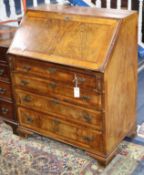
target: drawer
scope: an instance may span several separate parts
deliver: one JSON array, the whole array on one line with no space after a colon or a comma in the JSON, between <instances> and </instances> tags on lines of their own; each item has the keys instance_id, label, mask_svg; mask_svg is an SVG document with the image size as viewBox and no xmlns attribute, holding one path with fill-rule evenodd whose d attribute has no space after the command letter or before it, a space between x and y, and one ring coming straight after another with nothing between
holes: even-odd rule
<instances>
[{"instance_id":1,"label":"drawer","mask_svg":"<svg viewBox=\"0 0 144 175\"><path fill-rule=\"evenodd\" d=\"M24 72L24 74L30 74L38 76L44 79L46 78L52 80L59 81L66 84L72 86L73 88L76 84L77 83L79 87L86 88L91 88L98 92L101 92L103 87L102 86L102 75L99 73L96 74L88 71L78 72L79 69L74 69L62 66L56 65L58 64L53 64L30 59L19 58L14 60L14 70L20 72Z\"/></svg>"},{"instance_id":2,"label":"drawer","mask_svg":"<svg viewBox=\"0 0 144 175\"><path fill-rule=\"evenodd\" d=\"M44 80L39 78L37 78L30 76L25 76L21 74L18 73L13 75L14 85L15 83L16 87L27 90L32 92L39 93L45 96L47 95L53 97L59 98L59 99L67 102L76 104L84 106L90 108L100 110L102 107L102 97L101 93L96 93L95 91L91 90L92 91L87 91L81 88L80 91L80 97L75 99L73 90L74 91L73 87L67 86L67 84L61 83L57 81Z\"/></svg>"},{"instance_id":3,"label":"drawer","mask_svg":"<svg viewBox=\"0 0 144 175\"><path fill-rule=\"evenodd\" d=\"M0 62L2 62L6 63L7 61L7 54L6 54L8 49L4 47L0 47Z\"/></svg>"},{"instance_id":4,"label":"drawer","mask_svg":"<svg viewBox=\"0 0 144 175\"><path fill-rule=\"evenodd\" d=\"M14 115L13 110L14 112L13 107L13 103L5 101L0 100L0 116L6 119L14 120Z\"/></svg>"},{"instance_id":5,"label":"drawer","mask_svg":"<svg viewBox=\"0 0 144 175\"><path fill-rule=\"evenodd\" d=\"M7 81L9 82L10 80L9 67L8 66L4 64L0 64L0 80Z\"/></svg>"},{"instance_id":6,"label":"drawer","mask_svg":"<svg viewBox=\"0 0 144 175\"><path fill-rule=\"evenodd\" d=\"M87 145L86 147L94 148L96 150L102 151L102 133L98 131L93 130L88 128L78 126L71 123L56 119L58 118L56 117L51 117L53 116L43 114L33 111L23 108L18 108L18 112L20 125L21 125L39 132L40 133L44 133L50 136L54 134L55 134L55 138L59 137L70 142L71 143L72 141L76 141L77 145L80 143Z\"/></svg>"},{"instance_id":7,"label":"drawer","mask_svg":"<svg viewBox=\"0 0 144 175\"><path fill-rule=\"evenodd\" d=\"M33 93L28 93L24 91L17 90L16 93L16 97L18 105L24 106L35 110L41 112L47 113L52 115L56 115L58 117L68 121L73 121L73 122L85 125L89 125L94 128L97 129L101 130L102 128L102 113L98 111L86 110L85 108L79 107L75 105L67 104L69 103L62 102L56 99L52 98L48 98L37 95L31 94Z\"/></svg>"},{"instance_id":8,"label":"drawer","mask_svg":"<svg viewBox=\"0 0 144 175\"><path fill-rule=\"evenodd\" d=\"M11 99L12 97L11 88L11 84L3 82L0 81L0 98L4 98Z\"/></svg>"}]
</instances>

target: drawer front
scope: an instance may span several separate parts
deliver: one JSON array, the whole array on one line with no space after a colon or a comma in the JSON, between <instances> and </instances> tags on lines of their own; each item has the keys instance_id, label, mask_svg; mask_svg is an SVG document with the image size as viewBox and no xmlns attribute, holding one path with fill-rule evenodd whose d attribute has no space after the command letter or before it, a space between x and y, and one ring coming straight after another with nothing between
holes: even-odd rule
<instances>
[{"instance_id":1,"label":"drawer front","mask_svg":"<svg viewBox=\"0 0 144 175\"><path fill-rule=\"evenodd\" d=\"M7 48L3 47L0 47L0 62L7 62L7 57L6 52L7 54Z\"/></svg>"},{"instance_id":2,"label":"drawer front","mask_svg":"<svg viewBox=\"0 0 144 175\"><path fill-rule=\"evenodd\" d=\"M69 85L73 87L76 86L76 82L78 86L84 88L91 88L98 92L101 92L102 90L102 78L100 74L94 75L96 74L91 73L91 74L85 71L84 73L77 72L73 69L68 68L56 65L57 64L52 64L44 62L37 61L35 60L31 60L19 58L20 59L15 59L14 66L14 70L17 71L23 72L28 74L32 74L43 78L47 78L47 79L59 81L67 84L67 86Z\"/></svg>"},{"instance_id":3,"label":"drawer front","mask_svg":"<svg viewBox=\"0 0 144 175\"><path fill-rule=\"evenodd\" d=\"M7 119L14 120L13 105L12 103L0 100L0 116Z\"/></svg>"},{"instance_id":4,"label":"drawer front","mask_svg":"<svg viewBox=\"0 0 144 175\"><path fill-rule=\"evenodd\" d=\"M74 95L74 91L73 87L70 87L65 84L57 82L46 80L42 80L39 78L25 76L20 74L13 74L14 80L15 85L19 88L21 88L32 92L39 93L45 96L47 94L50 96L58 98L61 100L71 103L77 104L80 105L97 110L102 108L102 97L100 93L97 93L91 90L92 91L87 91L83 89L80 89L80 96L79 98L75 98Z\"/></svg>"},{"instance_id":5,"label":"drawer front","mask_svg":"<svg viewBox=\"0 0 144 175\"><path fill-rule=\"evenodd\" d=\"M7 83L3 82L0 82L0 97L3 98L11 99L12 97L11 89L11 85Z\"/></svg>"},{"instance_id":6,"label":"drawer front","mask_svg":"<svg viewBox=\"0 0 144 175\"><path fill-rule=\"evenodd\" d=\"M58 117L68 121L73 121L76 123L87 125L89 125L94 128L101 130L102 128L102 116L101 112L95 111L96 112L86 110L85 108L81 108L74 105L71 105L67 103L62 102L56 99L51 98L47 98L37 95L31 94L33 93L28 93L24 91L18 91L20 90L16 91L16 96L18 105L21 105L35 110L47 113L53 115L60 116Z\"/></svg>"},{"instance_id":7,"label":"drawer front","mask_svg":"<svg viewBox=\"0 0 144 175\"><path fill-rule=\"evenodd\" d=\"M9 82L10 80L9 67L7 65L1 64L0 65L0 80L7 81Z\"/></svg>"},{"instance_id":8,"label":"drawer front","mask_svg":"<svg viewBox=\"0 0 144 175\"><path fill-rule=\"evenodd\" d=\"M102 150L102 133L98 131L95 131L91 129L88 129L80 127L71 123L66 122L61 120L55 119L58 117L53 117L36 112L28 110L24 108L18 108L18 112L20 124L25 127L33 129L39 132L48 133L48 136L51 132L51 134L55 134L59 137L64 138L64 139L70 141L68 142L75 141L78 143L82 143L86 145L87 145L87 147L93 148L96 150Z\"/></svg>"}]
</instances>

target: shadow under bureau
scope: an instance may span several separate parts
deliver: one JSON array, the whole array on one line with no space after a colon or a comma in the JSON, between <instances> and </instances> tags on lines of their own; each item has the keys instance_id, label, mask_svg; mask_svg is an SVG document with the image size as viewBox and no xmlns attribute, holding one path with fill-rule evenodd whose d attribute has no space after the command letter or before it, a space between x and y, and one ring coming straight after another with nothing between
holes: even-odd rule
<instances>
[{"instance_id":1,"label":"shadow under bureau","mask_svg":"<svg viewBox=\"0 0 144 175\"><path fill-rule=\"evenodd\" d=\"M11 74L13 85L13 91L17 109L17 114L19 122L19 131L26 133L35 132L52 138L78 147L85 150L89 154L105 164L109 162L114 155L118 145L125 136L134 134L136 129L136 112L137 56L137 16L136 12L130 11L120 11L78 7L67 7L51 5L28 10L24 18L20 27L17 31L14 39L9 51L9 56L11 67Z\"/></svg>"},{"instance_id":2,"label":"shadow under bureau","mask_svg":"<svg viewBox=\"0 0 144 175\"><path fill-rule=\"evenodd\" d=\"M15 113L14 102L12 93L11 80L10 76L9 63L7 55L7 51L10 45L15 33L17 28L15 27L8 26L4 25L0 25L0 116L5 122L9 124L13 127L14 131L16 131L17 125L17 121Z\"/></svg>"}]
</instances>

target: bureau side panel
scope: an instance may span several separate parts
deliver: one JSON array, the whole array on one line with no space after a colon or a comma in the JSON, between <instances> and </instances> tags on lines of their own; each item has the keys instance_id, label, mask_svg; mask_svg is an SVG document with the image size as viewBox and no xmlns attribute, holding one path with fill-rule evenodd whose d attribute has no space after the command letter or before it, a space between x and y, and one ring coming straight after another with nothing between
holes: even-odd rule
<instances>
[{"instance_id":1,"label":"bureau side panel","mask_svg":"<svg viewBox=\"0 0 144 175\"><path fill-rule=\"evenodd\" d=\"M104 79L105 83L105 114L106 112L105 119L105 123L106 131L105 135L106 143L106 151L108 155L111 151L112 152L124 137L130 133L134 132L136 128L136 105L137 83L137 13L123 20L117 42L114 48L110 61L107 66Z\"/></svg>"}]
</instances>

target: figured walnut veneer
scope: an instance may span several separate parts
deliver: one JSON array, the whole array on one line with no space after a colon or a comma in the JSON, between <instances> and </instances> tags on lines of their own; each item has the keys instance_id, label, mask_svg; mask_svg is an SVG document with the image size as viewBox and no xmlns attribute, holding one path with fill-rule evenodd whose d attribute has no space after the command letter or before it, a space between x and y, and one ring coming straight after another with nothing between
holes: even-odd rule
<instances>
[{"instance_id":1,"label":"figured walnut veneer","mask_svg":"<svg viewBox=\"0 0 144 175\"><path fill-rule=\"evenodd\" d=\"M11 81L10 74L9 61L7 55L7 51L10 45L15 33L16 29L15 27L8 26L4 25L0 25L0 116L5 122L9 124L13 127L14 131L16 131L17 125L17 121L15 113L14 102L13 95L11 87Z\"/></svg>"},{"instance_id":2,"label":"figured walnut veneer","mask_svg":"<svg viewBox=\"0 0 144 175\"><path fill-rule=\"evenodd\" d=\"M28 133L35 132L78 147L85 150L90 155L96 158L106 164L111 160L115 153L118 145L124 137L134 132L136 128L136 118L137 64L137 14L133 11L120 11L78 7L67 7L51 5L28 10L22 21L22 23L16 34L12 44L9 50L9 55L11 66L11 74L13 85L13 91L17 109L17 114L19 121L19 131ZM80 97L75 99L73 89L77 85L80 89Z\"/></svg>"}]
</instances>

